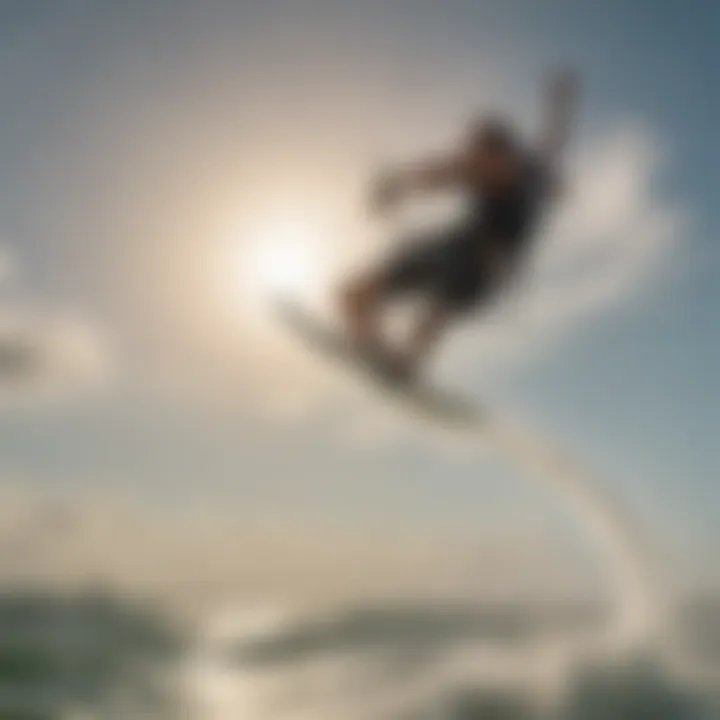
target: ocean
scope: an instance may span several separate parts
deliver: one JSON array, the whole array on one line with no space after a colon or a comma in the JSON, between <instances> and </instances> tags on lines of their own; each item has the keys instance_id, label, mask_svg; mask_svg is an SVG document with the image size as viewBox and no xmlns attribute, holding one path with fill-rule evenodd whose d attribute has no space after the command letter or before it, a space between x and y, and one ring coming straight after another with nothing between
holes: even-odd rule
<instances>
[{"instance_id":1,"label":"ocean","mask_svg":"<svg viewBox=\"0 0 720 720\"><path fill-rule=\"evenodd\" d=\"M243 605L189 621L153 603L100 590L53 592L36 588L6 589L0 602L0 719L5 720L78 720L95 718L249 720L709 720L720 717L720 601L710 597L684 603L672 612L673 631L635 641L633 646L606 648L602 641L611 620L604 608L587 603L556 603L379 601L290 611L285 608Z\"/></svg>"}]
</instances>

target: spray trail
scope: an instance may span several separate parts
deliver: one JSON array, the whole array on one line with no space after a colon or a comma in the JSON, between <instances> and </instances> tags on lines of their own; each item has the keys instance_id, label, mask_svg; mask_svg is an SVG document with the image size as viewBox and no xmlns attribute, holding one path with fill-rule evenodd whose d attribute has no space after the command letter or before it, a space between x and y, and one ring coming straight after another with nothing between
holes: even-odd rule
<instances>
[{"instance_id":1,"label":"spray trail","mask_svg":"<svg viewBox=\"0 0 720 720\"><path fill-rule=\"evenodd\" d=\"M343 334L292 302L278 302L276 308L279 319L310 348L344 364L348 370L361 370L361 377L388 399L399 400L406 410L410 408L418 421L428 421L433 431L438 430L438 422L455 437L462 435L474 447L479 440L500 454L526 476L543 482L554 490L588 531L609 562L619 598L614 629L606 640L620 650L651 636L658 627L660 612L656 586L652 579L647 556L632 524L613 502L601 492L600 485L543 437L495 414L480 412L462 398L427 385L405 388L377 383L377 378L367 373L367 367L358 360L355 349Z\"/></svg>"},{"instance_id":2,"label":"spray trail","mask_svg":"<svg viewBox=\"0 0 720 720\"><path fill-rule=\"evenodd\" d=\"M494 416L478 420L468 427L468 431L475 440L481 435L486 446L499 454L526 477L541 482L555 492L568 509L580 522L605 558L616 589L617 601L615 620L612 628L605 639L607 653L623 652L654 636L661 626L661 594L646 549L631 521L608 495L602 491L599 483L586 472L577 466L569 457L540 435L509 420Z\"/></svg>"}]
</instances>

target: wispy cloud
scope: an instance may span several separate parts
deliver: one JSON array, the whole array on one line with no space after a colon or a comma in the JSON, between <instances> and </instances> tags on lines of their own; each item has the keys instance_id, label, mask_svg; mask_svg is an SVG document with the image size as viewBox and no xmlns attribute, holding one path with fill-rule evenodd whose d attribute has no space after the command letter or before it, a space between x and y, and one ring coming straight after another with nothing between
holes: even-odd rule
<instances>
[{"instance_id":1,"label":"wispy cloud","mask_svg":"<svg viewBox=\"0 0 720 720\"><path fill-rule=\"evenodd\" d=\"M82 313L70 308L40 304L4 297L0 302L0 411L63 401L102 386L109 379L110 359L108 344L97 324L92 322ZM3 251L0 255L0 283L16 265L8 253Z\"/></svg>"},{"instance_id":2,"label":"wispy cloud","mask_svg":"<svg viewBox=\"0 0 720 720\"><path fill-rule=\"evenodd\" d=\"M320 514L308 520L291 513L237 515L237 511L212 508L163 509L144 506L121 494L66 495L28 490L28 483L0 483L0 571L7 580L36 580L42 583L77 586L95 582L127 592L163 597L178 605L203 608L235 598L326 601L372 597L502 597L524 592L577 593L586 572L573 555L563 563L551 562L557 547L542 525L528 517L488 526L470 540L463 532L419 533L399 529L391 523L334 522Z\"/></svg>"}]
</instances>

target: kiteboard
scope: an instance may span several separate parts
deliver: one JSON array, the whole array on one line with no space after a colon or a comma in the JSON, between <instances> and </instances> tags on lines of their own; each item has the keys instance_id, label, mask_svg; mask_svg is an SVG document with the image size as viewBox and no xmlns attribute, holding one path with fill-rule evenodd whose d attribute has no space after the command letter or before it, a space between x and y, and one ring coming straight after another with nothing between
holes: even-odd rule
<instances>
[{"instance_id":1,"label":"kiteboard","mask_svg":"<svg viewBox=\"0 0 720 720\"><path fill-rule=\"evenodd\" d=\"M365 380L370 381L370 385L384 396L401 402L412 411L441 422L465 425L476 425L482 418L482 413L478 407L458 394L436 386L424 379L418 379L408 382L399 382L381 371L376 363L369 362L345 333L298 303L288 300L275 303L276 313L284 327L309 349L331 361L341 364Z\"/></svg>"}]
</instances>

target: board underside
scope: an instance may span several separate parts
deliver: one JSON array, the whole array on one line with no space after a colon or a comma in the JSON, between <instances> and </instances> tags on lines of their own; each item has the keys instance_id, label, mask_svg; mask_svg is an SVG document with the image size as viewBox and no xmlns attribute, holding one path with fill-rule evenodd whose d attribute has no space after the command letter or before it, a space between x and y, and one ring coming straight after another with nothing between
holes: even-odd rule
<instances>
[{"instance_id":1,"label":"board underside","mask_svg":"<svg viewBox=\"0 0 720 720\"><path fill-rule=\"evenodd\" d=\"M284 325L303 341L307 347L333 360L341 363L371 382L374 387L385 395L401 401L414 411L441 421L469 425L476 424L481 418L481 413L472 403L454 394L419 381L408 385L395 383L374 370L356 351L353 345L342 332L292 302L277 303L277 312Z\"/></svg>"}]
</instances>

